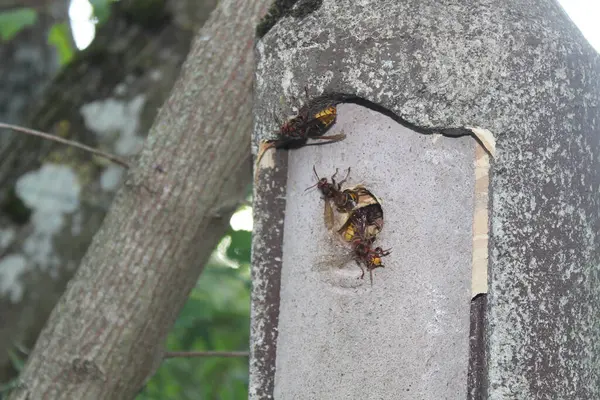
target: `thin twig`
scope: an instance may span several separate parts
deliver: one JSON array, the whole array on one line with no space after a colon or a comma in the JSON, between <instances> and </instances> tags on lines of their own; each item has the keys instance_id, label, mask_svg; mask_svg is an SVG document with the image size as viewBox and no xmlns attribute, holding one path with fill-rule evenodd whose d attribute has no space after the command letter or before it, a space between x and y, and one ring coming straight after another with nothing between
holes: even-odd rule
<instances>
[{"instance_id":1,"label":"thin twig","mask_svg":"<svg viewBox=\"0 0 600 400\"><path fill-rule=\"evenodd\" d=\"M179 357L183 358L200 357L248 357L250 352L244 351L233 351L229 352L213 351L181 351L179 352L176 351L172 352L165 352L164 358L174 358Z\"/></svg>"},{"instance_id":2,"label":"thin twig","mask_svg":"<svg viewBox=\"0 0 600 400\"><path fill-rule=\"evenodd\" d=\"M5 128L30 135L39 137L77 148L107 159L126 168L130 168L130 165L123 159L119 157L90 147L77 142L65 139L43 132L19 126L3 123L0 122L0 128Z\"/></svg>"}]
</instances>

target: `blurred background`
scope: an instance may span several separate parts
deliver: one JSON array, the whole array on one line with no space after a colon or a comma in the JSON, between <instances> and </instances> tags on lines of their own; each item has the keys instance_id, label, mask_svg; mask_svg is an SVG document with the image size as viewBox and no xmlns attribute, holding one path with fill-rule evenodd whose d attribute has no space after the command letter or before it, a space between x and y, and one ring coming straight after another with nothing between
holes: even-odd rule
<instances>
[{"instance_id":1,"label":"blurred background","mask_svg":"<svg viewBox=\"0 0 600 400\"><path fill-rule=\"evenodd\" d=\"M141 148L145 136L177 77L193 38L216 6L217 0L0 0L0 122L34 128L133 160ZM12 386L49 314L78 265L101 222L125 173L123 168L106 160L75 149L0 128L0 398ZM250 279L250 257L252 214L251 206L241 206L231 219L230 228L215 250L168 338L167 349L171 351L247 351L249 341ZM138 400L163 399L247 399L248 358L168 358L138 396ZM593 0L563 0L561 4L591 44L600 50L600 3ZM251 186L246 199L251 204Z\"/></svg>"}]
</instances>

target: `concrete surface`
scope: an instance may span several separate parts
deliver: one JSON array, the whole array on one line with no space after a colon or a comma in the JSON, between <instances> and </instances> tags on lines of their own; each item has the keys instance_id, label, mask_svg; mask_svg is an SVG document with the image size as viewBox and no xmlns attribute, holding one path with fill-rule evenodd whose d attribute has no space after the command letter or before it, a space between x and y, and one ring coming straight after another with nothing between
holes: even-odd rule
<instances>
[{"instance_id":1,"label":"concrete surface","mask_svg":"<svg viewBox=\"0 0 600 400\"><path fill-rule=\"evenodd\" d=\"M480 0L465 2L425 0L419 2L326 0L319 9L302 19L289 17L283 19L257 44L257 60L255 141L268 136L276 127L271 115L274 109L290 115L293 97L301 98L305 84L315 96L325 90L354 94L385 107L418 129L429 130L477 126L489 129L496 136L498 153L491 170L490 269L486 322L488 399L600 399L600 332L598 325L600 302L600 198L600 73L599 57L556 3L544 0L506 0L499 2ZM357 165L379 159L382 170L403 162L396 154L369 152L351 161ZM310 177L309 169L291 151L290 186ZM394 253L389 270L377 271L374 292L397 280L384 278L398 270L398 252ZM404 299L396 304L396 318L417 318L412 311L416 300ZM336 164L342 164L344 152L325 147L306 151L324 152L323 163L331 153ZM282 307L302 307L307 315L312 308L282 298ZM300 279L284 269L282 279L284 295L291 279ZM261 382L251 360L251 390ZM397 135L380 138L390 152ZM281 346L298 349L282 332ZM281 313L282 327L293 328L286 313ZM290 364L283 355L278 355L277 368ZM334 308L341 300L332 303L332 315L350 311ZM410 362L420 363L420 354L411 353ZM361 177L357 166L357 179L382 179L372 175ZM254 320L253 332L260 331L260 320ZM383 333L368 330L369 338L378 337ZM301 302L311 305L314 297L304 297ZM386 353L386 347L379 347L376 354ZM300 250L305 258L312 248ZM396 374L390 373L386 378L394 382ZM295 326L302 333L312 328ZM402 232L407 241L413 231ZM286 385L292 385L294 378L288 376ZM452 196L440 195L447 202ZM420 167L413 163L410 172ZM357 317L366 313L352 311ZM258 347L266 344L253 342Z\"/></svg>"},{"instance_id":2,"label":"concrete surface","mask_svg":"<svg viewBox=\"0 0 600 400\"><path fill-rule=\"evenodd\" d=\"M278 340L274 399L416 399L465 398L468 351L474 173L474 140L469 137L454 139L418 134L371 110L354 105L340 105L338 121L331 133L344 131L349 138L333 146L314 146L291 152L289 156ZM313 164L321 175L330 176L336 168L352 167L349 184L363 183L382 200L385 224L377 243L385 248L392 247L392 254L384 258L386 268L375 270L373 288L368 279L360 280L360 268L352 261L339 270L339 260L349 251L332 240L325 227L323 219L323 202L318 191L303 192L315 183Z\"/></svg>"}]
</instances>

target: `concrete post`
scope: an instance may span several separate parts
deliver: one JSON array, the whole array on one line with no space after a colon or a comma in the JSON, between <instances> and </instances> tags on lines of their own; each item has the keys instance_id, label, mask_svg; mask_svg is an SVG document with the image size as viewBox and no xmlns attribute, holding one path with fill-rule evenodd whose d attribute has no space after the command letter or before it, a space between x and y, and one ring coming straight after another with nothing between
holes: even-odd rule
<instances>
[{"instance_id":1,"label":"concrete post","mask_svg":"<svg viewBox=\"0 0 600 400\"><path fill-rule=\"evenodd\" d=\"M447 2L427 0L419 2L327 2L300 17L292 12L277 23L258 44L255 145L278 128L271 114L290 115L304 100L304 85L314 97L324 92L357 95L357 104L339 104L337 122L327 134L345 132L347 139L334 144L267 153L256 172L250 399L483 399L600 398L598 310L600 306L600 248L597 244L600 220L599 58L556 3L538 0ZM374 284L356 278L361 272L353 262L340 269L335 262L343 252L323 225L323 202L317 192L303 192L314 183L313 164L322 177L351 166L350 183L362 183L382 199L385 225L377 243L394 251L375 272ZM486 132L498 142L488 177L480 150L487 138L475 140L473 132Z\"/></svg>"}]
</instances>

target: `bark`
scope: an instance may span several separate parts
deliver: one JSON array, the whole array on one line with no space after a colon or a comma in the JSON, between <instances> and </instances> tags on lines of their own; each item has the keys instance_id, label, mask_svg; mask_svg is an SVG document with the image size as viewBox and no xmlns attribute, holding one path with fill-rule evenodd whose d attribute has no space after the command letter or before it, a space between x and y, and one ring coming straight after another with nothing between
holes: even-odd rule
<instances>
[{"instance_id":1,"label":"bark","mask_svg":"<svg viewBox=\"0 0 600 400\"><path fill-rule=\"evenodd\" d=\"M327 1L307 16L283 18L258 43L255 141L267 138L277 128L270 116L274 108L289 116L302 102L305 85L312 97L326 92L356 103L338 105L338 121L328 135L344 131L348 138L338 143L266 154L257 174L254 223L250 398L320 398L473 398L508 399L553 398L587 399L600 397L598 360L600 337L598 326L600 249L597 245L600 229L599 200L600 164L598 56L557 4L540 0L446 2ZM377 241L393 250L382 269L376 270L373 287L355 278L360 274L355 264L339 269L324 257L340 252L330 239L322 220L322 199L301 192L315 181L312 166L324 177L351 166L350 183L362 183L383 198L385 226ZM479 231L476 209L475 141L469 138L426 136L438 133L450 136L487 130L496 138L498 151L489 171L489 248L487 292L471 300L471 271L476 254L474 231Z\"/></svg>"},{"instance_id":2,"label":"bark","mask_svg":"<svg viewBox=\"0 0 600 400\"><path fill-rule=\"evenodd\" d=\"M77 150L20 134L3 133L4 147L0 144L0 271L2 275L0 307L3 323L0 327L0 382L6 382L17 373L10 366L8 350L25 358L27 353L20 353L19 348L31 349L48 316L80 262L92 238L102 221L124 174L122 168ZM193 34L207 18L216 1L195 2L177 0L165 3L156 1L155 7L138 7L135 2L123 1L114 4L110 19L98 29L93 45L82 52L46 86L32 76L20 82L14 78L29 70L20 64L20 73L1 74L7 84L8 110L19 104L29 106L22 111L22 119L16 120L9 115L4 120L43 130L124 156L133 157L139 150L159 107L168 95L189 49ZM17 42L15 50L41 59L48 51L34 50ZM37 74L46 67L40 62L32 65ZM17 88L26 88L31 94L25 99ZM36 40L46 43L46 33L36 35ZM7 60L16 61L24 58L5 54Z\"/></svg>"}]
</instances>

